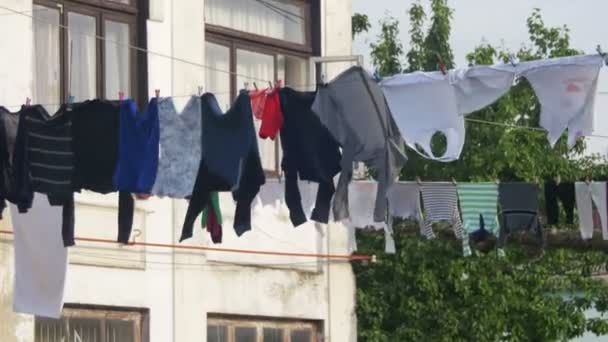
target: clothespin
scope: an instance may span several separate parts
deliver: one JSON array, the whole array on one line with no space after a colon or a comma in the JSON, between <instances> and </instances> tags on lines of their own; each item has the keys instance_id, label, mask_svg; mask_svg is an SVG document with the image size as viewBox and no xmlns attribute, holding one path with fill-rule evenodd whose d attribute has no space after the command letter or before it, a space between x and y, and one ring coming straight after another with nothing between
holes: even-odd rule
<instances>
[{"instance_id":1,"label":"clothespin","mask_svg":"<svg viewBox=\"0 0 608 342\"><path fill-rule=\"evenodd\" d=\"M257 82L253 82L254 87L257 92L259 89L256 83Z\"/></svg>"},{"instance_id":2,"label":"clothespin","mask_svg":"<svg viewBox=\"0 0 608 342\"><path fill-rule=\"evenodd\" d=\"M67 100L68 104L67 109L69 111L71 111L71 106L75 101L75 97L73 95L69 94L68 95L68 102Z\"/></svg>"},{"instance_id":3,"label":"clothespin","mask_svg":"<svg viewBox=\"0 0 608 342\"><path fill-rule=\"evenodd\" d=\"M272 90L273 89L273 85L271 81L269 80L268 82L269 88L267 89Z\"/></svg>"},{"instance_id":4,"label":"clothespin","mask_svg":"<svg viewBox=\"0 0 608 342\"><path fill-rule=\"evenodd\" d=\"M497 177L495 180L495 183L498 185L500 185L500 181Z\"/></svg>"},{"instance_id":5,"label":"clothespin","mask_svg":"<svg viewBox=\"0 0 608 342\"><path fill-rule=\"evenodd\" d=\"M31 104L31 98L27 97L26 98L25 106L30 106Z\"/></svg>"},{"instance_id":6,"label":"clothespin","mask_svg":"<svg viewBox=\"0 0 608 342\"><path fill-rule=\"evenodd\" d=\"M447 75L447 68L440 55L438 54L440 53L436 53L436 55L438 62L438 68L441 72L443 75Z\"/></svg>"},{"instance_id":7,"label":"clothespin","mask_svg":"<svg viewBox=\"0 0 608 342\"><path fill-rule=\"evenodd\" d=\"M283 86L282 80L278 79L280 80L277 80L276 85L277 88L282 88Z\"/></svg>"},{"instance_id":8,"label":"clothespin","mask_svg":"<svg viewBox=\"0 0 608 342\"><path fill-rule=\"evenodd\" d=\"M123 91L119 91L118 94L119 100L122 101L124 100L124 93Z\"/></svg>"},{"instance_id":9,"label":"clothespin","mask_svg":"<svg viewBox=\"0 0 608 342\"><path fill-rule=\"evenodd\" d=\"M416 181L418 185L422 185L422 183L420 177L417 176L416 179Z\"/></svg>"},{"instance_id":10,"label":"clothespin","mask_svg":"<svg viewBox=\"0 0 608 342\"><path fill-rule=\"evenodd\" d=\"M453 185L457 185L457 183L455 179L455 178L452 177L451 182L452 180Z\"/></svg>"},{"instance_id":11,"label":"clothespin","mask_svg":"<svg viewBox=\"0 0 608 342\"><path fill-rule=\"evenodd\" d=\"M244 82L244 88L242 89L246 90L249 90L249 82Z\"/></svg>"},{"instance_id":12,"label":"clothespin","mask_svg":"<svg viewBox=\"0 0 608 342\"><path fill-rule=\"evenodd\" d=\"M608 54L604 52L603 51L600 45L597 45L596 51L597 51L599 55L603 57L604 59L605 64L608 65Z\"/></svg>"},{"instance_id":13,"label":"clothespin","mask_svg":"<svg viewBox=\"0 0 608 342\"><path fill-rule=\"evenodd\" d=\"M201 96L204 88L203 86L199 86L197 87L198 95L199 96Z\"/></svg>"},{"instance_id":14,"label":"clothespin","mask_svg":"<svg viewBox=\"0 0 608 342\"><path fill-rule=\"evenodd\" d=\"M559 185L561 182L561 178L559 174L558 174L555 180L557 185Z\"/></svg>"},{"instance_id":15,"label":"clothespin","mask_svg":"<svg viewBox=\"0 0 608 342\"><path fill-rule=\"evenodd\" d=\"M160 89L155 89L155 96L158 100L160 93Z\"/></svg>"}]
</instances>

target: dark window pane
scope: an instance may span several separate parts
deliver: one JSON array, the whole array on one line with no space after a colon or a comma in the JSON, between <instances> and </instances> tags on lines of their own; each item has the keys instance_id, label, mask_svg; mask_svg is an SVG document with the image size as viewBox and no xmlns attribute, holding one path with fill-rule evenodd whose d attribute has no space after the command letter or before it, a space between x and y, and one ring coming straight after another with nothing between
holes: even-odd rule
<instances>
[{"instance_id":1,"label":"dark window pane","mask_svg":"<svg viewBox=\"0 0 608 342\"><path fill-rule=\"evenodd\" d=\"M226 342L227 340L227 327L225 326L212 325L208 325L207 330L207 342Z\"/></svg>"},{"instance_id":2,"label":"dark window pane","mask_svg":"<svg viewBox=\"0 0 608 342\"><path fill-rule=\"evenodd\" d=\"M256 342L257 339L257 335L256 328L252 327L239 327L235 328L235 342Z\"/></svg>"},{"instance_id":3,"label":"dark window pane","mask_svg":"<svg viewBox=\"0 0 608 342\"><path fill-rule=\"evenodd\" d=\"M106 340L110 342L131 341L135 341L135 335L134 326L133 322L128 321L116 320L107 320L106 323Z\"/></svg>"},{"instance_id":4,"label":"dark window pane","mask_svg":"<svg viewBox=\"0 0 608 342\"><path fill-rule=\"evenodd\" d=\"M263 342L282 342L283 340L283 333L284 333L282 329L272 328L264 328L263 331Z\"/></svg>"},{"instance_id":5,"label":"dark window pane","mask_svg":"<svg viewBox=\"0 0 608 342\"><path fill-rule=\"evenodd\" d=\"M89 342L96 342L101 340L101 327L100 320L92 319L74 319L69 319L68 329L68 333L70 337L70 340L76 341Z\"/></svg>"},{"instance_id":6,"label":"dark window pane","mask_svg":"<svg viewBox=\"0 0 608 342\"><path fill-rule=\"evenodd\" d=\"M291 333L291 342L311 342L312 334L311 330L293 330Z\"/></svg>"},{"instance_id":7,"label":"dark window pane","mask_svg":"<svg viewBox=\"0 0 608 342\"><path fill-rule=\"evenodd\" d=\"M105 23L105 33L106 37L105 44L105 94L107 99L119 99L118 94L121 90L127 98L131 96L130 81L130 53L128 45L130 43L129 39L130 33L128 24L124 23L106 20Z\"/></svg>"}]
</instances>

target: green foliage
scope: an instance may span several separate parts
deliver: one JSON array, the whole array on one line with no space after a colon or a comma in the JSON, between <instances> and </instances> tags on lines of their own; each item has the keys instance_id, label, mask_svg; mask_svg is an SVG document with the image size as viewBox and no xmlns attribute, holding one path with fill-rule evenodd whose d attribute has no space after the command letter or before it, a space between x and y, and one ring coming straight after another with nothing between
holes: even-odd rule
<instances>
[{"instance_id":1,"label":"green foliage","mask_svg":"<svg viewBox=\"0 0 608 342\"><path fill-rule=\"evenodd\" d=\"M352 24L352 38L354 39L355 36L363 32L368 32L371 27L368 16L364 14L356 13L352 16L351 20Z\"/></svg>"},{"instance_id":2,"label":"green foliage","mask_svg":"<svg viewBox=\"0 0 608 342\"><path fill-rule=\"evenodd\" d=\"M376 265L354 265L357 281L357 311L360 341L552 341L570 339L588 331L603 335L608 334L608 322L604 319L586 319L583 312L593 306L600 312L608 312L608 288L590 277L592 269L606 270L606 254L598 252L577 252L569 250L550 250L542 257L533 259L513 244L508 248L506 257L499 258L493 253L463 258L461 244L443 239L424 241L416 234L397 234L397 255L380 255ZM563 180L575 180L587 177L601 179L608 174L605 161L596 156L582 156L586 145L580 140L572 151L566 145L566 140L563 136L552 149L549 145L546 132L539 129L540 105L529 83L521 78L505 96L490 106L468 116L469 119L491 121L493 125L466 121L466 144L459 160L451 163L438 163L421 157L412 151L408 152L409 160L402 173L403 178L411 180L418 176L426 180L444 180L452 178L463 181L502 180L535 180L558 176ZM381 22L383 28L377 42L372 44L372 61L383 77L403 71L436 70L439 58L448 68L454 66L453 55L449 44L451 11L446 0L430 0L432 13L429 29L425 31L426 14L419 0L413 3L408 13L411 22L409 49L405 52L398 39L399 22L391 17ZM568 27L546 27L539 10L534 10L527 22L530 42L514 53L520 61L581 54L570 45ZM466 56L470 64L478 65L508 62L510 51L483 44ZM358 244L361 253L376 254L383 248L383 237L375 235L359 239ZM433 142L433 149L441 154L446 142L438 137ZM400 63L405 55L406 68ZM522 129L518 126L536 129Z\"/></svg>"},{"instance_id":3,"label":"green foliage","mask_svg":"<svg viewBox=\"0 0 608 342\"><path fill-rule=\"evenodd\" d=\"M386 76L400 73L402 69L401 65L401 61L403 54L403 46L400 42L399 37L399 21L392 17L384 18L380 23L381 27L381 32L378 38L378 42L370 44L372 62L381 76Z\"/></svg>"},{"instance_id":4,"label":"green foliage","mask_svg":"<svg viewBox=\"0 0 608 342\"><path fill-rule=\"evenodd\" d=\"M354 264L357 284L357 313L359 329L359 340L373 342L396 341L553 341L573 338L589 331L599 335L608 333L608 322L600 319L586 319L584 314L595 302L595 308L602 313L608 311L608 288L600 281L589 277L593 268L602 268L607 260L603 251L581 254L568 250L549 250L542 258L533 259L522 249L510 249L505 257L498 257L495 252L463 259L460 243L442 239L424 241L415 234L396 234L397 255L379 255L377 263L370 265ZM359 252L374 254L383 247L383 236L374 234L358 240Z\"/></svg>"}]
</instances>

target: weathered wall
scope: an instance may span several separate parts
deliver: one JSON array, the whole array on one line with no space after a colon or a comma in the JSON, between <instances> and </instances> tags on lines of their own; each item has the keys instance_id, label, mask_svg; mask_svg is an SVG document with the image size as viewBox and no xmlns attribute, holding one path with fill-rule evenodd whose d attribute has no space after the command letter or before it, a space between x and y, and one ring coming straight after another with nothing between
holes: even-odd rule
<instances>
[{"instance_id":1,"label":"weathered wall","mask_svg":"<svg viewBox=\"0 0 608 342\"><path fill-rule=\"evenodd\" d=\"M181 341L206 341L206 318L209 313L254 315L320 320L333 341L356 341L354 306L354 279L349 263L332 264L329 274L324 261L308 258L260 256L214 252L185 252L154 248L106 246L79 243L79 247L71 249L65 303L144 308L150 311L150 342ZM294 230L284 210L278 213L270 208L254 210L254 229L238 239L231 230L233 210L232 199L227 195L222 197L225 233L223 247L275 251L318 253L327 253L327 232L331 230L331 245L329 252L335 254L347 253L346 230L343 226L315 227L312 223ZM148 50L204 65L204 4L202 0L151 0L152 17L148 24ZM30 18L14 14L0 16L0 32L12 32L0 39L3 62L0 66L0 105L20 105L32 92L32 23ZM172 243L177 242L187 202L155 198L145 202L138 202L134 228L137 241ZM0 234L0 342L33 342L34 320L31 316L13 314L12 307L13 252L10 238ZM150 54L148 60L148 85L150 96L158 88L162 95L180 96L193 93L204 83L204 68ZM114 194L105 196L84 193L77 196L76 235L113 239L116 233L117 198ZM323 55L349 55L351 50L350 33L350 0L332 0L322 2L323 16L327 15ZM31 13L31 0L0 0L0 5ZM210 245L209 237L197 228L194 237L185 244ZM9 220L2 220L0 230L10 227ZM338 73L342 67L333 65L330 71ZM179 108L185 103L185 97L176 101ZM328 292L328 274L332 285Z\"/></svg>"}]
</instances>

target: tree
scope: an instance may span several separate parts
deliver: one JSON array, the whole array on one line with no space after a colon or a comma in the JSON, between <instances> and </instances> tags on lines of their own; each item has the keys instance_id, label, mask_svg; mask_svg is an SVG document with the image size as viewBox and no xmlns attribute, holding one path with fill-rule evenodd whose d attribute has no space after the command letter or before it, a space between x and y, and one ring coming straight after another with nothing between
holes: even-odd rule
<instances>
[{"instance_id":1,"label":"tree","mask_svg":"<svg viewBox=\"0 0 608 342\"><path fill-rule=\"evenodd\" d=\"M548 341L568 339L589 331L599 334L608 334L608 322L603 319L587 319L583 312L593 306L600 312L608 312L608 290L605 283L592 279L593 269L606 270L606 253L551 248L541 258L531 258L526 248L510 243L506 257L498 257L492 252L486 254L477 251L473 257L463 258L460 244L453 240L442 238L425 242L418 236L416 228L396 226L397 255L384 255L380 253L383 238L374 234L359 236L358 243L361 252L379 255L377 263L368 266L354 265L357 282L357 310L360 341ZM537 180L559 176L564 180L576 180L589 176L597 179L607 174L606 163L598 163L599 158L582 156L586 144L581 141L570 151L563 136L554 148L550 148L545 132L539 129L540 105L529 83L524 79L519 79L509 92L494 104L468 116L469 119L491 121L494 125L467 121L464 150L459 160L451 163L440 163L425 159L411 151L401 176L410 180L417 176L427 180L445 180L453 177L459 181L508 180ZM446 0L431 0L432 17L428 30L424 30L426 14L419 1L414 2L408 13L410 17L410 45L406 53L396 39L399 29L397 19L389 18L382 23L386 28L373 45L372 61L384 77L400 71L436 70L439 59L450 68L453 64L453 55L449 44L451 11ZM568 27L546 27L537 8L526 21L531 42L514 53L522 61L579 54L570 44ZM510 52L483 43L467 56L468 63L475 65L508 62ZM433 147L440 155L446 142L434 138ZM407 63L404 69L400 62L403 54ZM537 129L518 129L514 125ZM567 298L564 294L579 294Z\"/></svg>"},{"instance_id":2,"label":"tree","mask_svg":"<svg viewBox=\"0 0 608 342\"><path fill-rule=\"evenodd\" d=\"M371 24L369 23L369 19L367 15L358 13L356 13L352 16L351 20L352 24L352 38L354 39L356 35L361 33L364 32L368 32L371 27Z\"/></svg>"}]
</instances>

